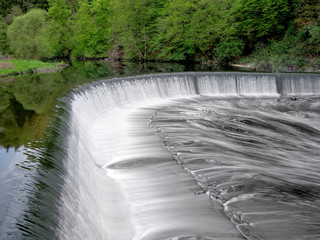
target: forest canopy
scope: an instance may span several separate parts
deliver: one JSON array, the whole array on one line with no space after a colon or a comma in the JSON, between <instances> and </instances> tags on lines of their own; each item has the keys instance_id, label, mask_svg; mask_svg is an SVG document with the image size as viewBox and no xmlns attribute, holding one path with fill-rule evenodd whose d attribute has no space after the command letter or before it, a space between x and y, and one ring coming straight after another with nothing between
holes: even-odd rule
<instances>
[{"instance_id":1,"label":"forest canopy","mask_svg":"<svg viewBox=\"0 0 320 240\"><path fill-rule=\"evenodd\" d=\"M266 56L272 55L283 56L287 59L306 58L319 59L320 49L320 2L316 0L137 0L9 0L0 0L0 50L3 55L26 58L70 57L79 58L98 58L148 60L203 61L211 60L228 61L248 55L258 59L262 52Z\"/></svg>"}]
</instances>

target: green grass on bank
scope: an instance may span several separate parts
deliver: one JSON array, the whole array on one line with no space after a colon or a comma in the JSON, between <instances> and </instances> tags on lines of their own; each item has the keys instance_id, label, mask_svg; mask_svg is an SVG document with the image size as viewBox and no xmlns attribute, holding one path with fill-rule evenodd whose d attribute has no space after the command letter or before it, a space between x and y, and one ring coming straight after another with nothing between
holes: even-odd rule
<instances>
[{"instance_id":1,"label":"green grass on bank","mask_svg":"<svg viewBox=\"0 0 320 240\"><path fill-rule=\"evenodd\" d=\"M16 73L22 73L27 72L32 70L43 69L51 69L56 67L60 64L56 63L47 63L37 60L19 60L12 59L8 60L0 60L0 75L2 75L2 76L11 74Z\"/></svg>"}]
</instances>

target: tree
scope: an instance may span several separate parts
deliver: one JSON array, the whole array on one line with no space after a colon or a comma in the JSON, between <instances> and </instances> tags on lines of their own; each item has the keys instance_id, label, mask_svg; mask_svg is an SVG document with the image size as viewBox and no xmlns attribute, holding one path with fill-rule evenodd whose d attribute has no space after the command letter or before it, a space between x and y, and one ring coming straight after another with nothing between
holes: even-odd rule
<instances>
[{"instance_id":1,"label":"tree","mask_svg":"<svg viewBox=\"0 0 320 240\"><path fill-rule=\"evenodd\" d=\"M224 41L220 42L217 47L216 50L216 54L221 61L227 62L231 60L233 58L241 55L244 49L244 47L245 45L243 41L237 38L231 38L231 39Z\"/></svg>"},{"instance_id":2,"label":"tree","mask_svg":"<svg viewBox=\"0 0 320 240\"><path fill-rule=\"evenodd\" d=\"M197 7L197 0L173 0L168 2L164 9L163 16L160 27L160 35L158 38L162 46L163 52L161 55L165 58L168 58L172 60L193 60L196 52L195 46L190 40L188 36L188 30L191 26L192 18L196 11Z\"/></svg>"},{"instance_id":3,"label":"tree","mask_svg":"<svg viewBox=\"0 0 320 240\"><path fill-rule=\"evenodd\" d=\"M293 0L294 4L294 11L295 21L299 27L309 25L307 24L319 22L320 18L320 1L318 0Z\"/></svg>"},{"instance_id":4,"label":"tree","mask_svg":"<svg viewBox=\"0 0 320 240\"><path fill-rule=\"evenodd\" d=\"M246 39L249 45L253 45L259 41L265 41L269 38L273 36L277 36L285 33L289 21L291 17L291 8L289 0L240 0L239 8L236 14L236 23L238 31L237 35L241 37Z\"/></svg>"},{"instance_id":5,"label":"tree","mask_svg":"<svg viewBox=\"0 0 320 240\"><path fill-rule=\"evenodd\" d=\"M214 57L214 50L219 42L229 39L234 32L233 26L230 22L230 17L232 13L232 8L234 0L201 0L197 2L197 7L195 12L192 17L191 21L190 26L187 30L187 37L189 42L193 45L196 50L197 57L212 58Z\"/></svg>"},{"instance_id":6,"label":"tree","mask_svg":"<svg viewBox=\"0 0 320 240\"><path fill-rule=\"evenodd\" d=\"M53 55L52 47L50 46L49 37L46 16L46 11L38 9L33 9L26 14L15 18L11 25L8 28L7 34L9 46L11 51L14 55L18 57L29 58L38 58L49 57Z\"/></svg>"},{"instance_id":7,"label":"tree","mask_svg":"<svg viewBox=\"0 0 320 240\"><path fill-rule=\"evenodd\" d=\"M235 28L230 21L233 11L233 7L235 0L179 0L171 0L164 9L163 17L161 22L158 40L163 51L161 55L165 58L176 60L189 60L210 59L214 57L215 52L214 50L219 42L223 41L232 37L235 32Z\"/></svg>"},{"instance_id":8,"label":"tree","mask_svg":"<svg viewBox=\"0 0 320 240\"><path fill-rule=\"evenodd\" d=\"M0 20L0 55L2 55L6 53L7 49L7 36L6 31L7 33L7 27L6 23L2 20Z\"/></svg>"},{"instance_id":9,"label":"tree","mask_svg":"<svg viewBox=\"0 0 320 240\"><path fill-rule=\"evenodd\" d=\"M74 49L72 55L76 56L93 57L98 57L105 56L110 47L109 38L109 1L103 0L95 0L91 1L87 0L80 0L79 3L79 8L73 19L74 24L73 25L73 41Z\"/></svg>"},{"instance_id":10,"label":"tree","mask_svg":"<svg viewBox=\"0 0 320 240\"><path fill-rule=\"evenodd\" d=\"M55 43L54 50L56 51L57 55L62 57L69 58L74 47L72 40L73 36L72 25L72 18L76 12L78 8L78 2L74 0L48 0L49 5L50 7L48 11L48 15L50 18L51 23L51 27L50 31L55 40L56 44Z\"/></svg>"},{"instance_id":11,"label":"tree","mask_svg":"<svg viewBox=\"0 0 320 240\"><path fill-rule=\"evenodd\" d=\"M7 14L9 14L11 10L13 7L17 7L21 9L23 13L25 13L30 10L34 8L38 8L46 10L48 9L48 4L47 0L0 0L0 16L1 14L4 18Z\"/></svg>"},{"instance_id":12,"label":"tree","mask_svg":"<svg viewBox=\"0 0 320 240\"><path fill-rule=\"evenodd\" d=\"M21 8L17 5L16 5L12 7L10 11L4 18L5 23L8 25L9 25L13 22L14 18L15 18L24 14Z\"/></svg>"},{"instance_id":13,"label":"tree","mask_svg":"<svg viewBox=\"0 0 320 240\"><path fill-rule=\"evenodd\" d=\"M111 7L110 20L110 24L111 40L115 46L119 45L124 48L125 54L129 57L144 60L153 52L155 46L154 41L158 31L158 20L164 5L167 0L143 0L139 1L131 0L111 0L110 3Z\"/></svg>"}]
</instances>

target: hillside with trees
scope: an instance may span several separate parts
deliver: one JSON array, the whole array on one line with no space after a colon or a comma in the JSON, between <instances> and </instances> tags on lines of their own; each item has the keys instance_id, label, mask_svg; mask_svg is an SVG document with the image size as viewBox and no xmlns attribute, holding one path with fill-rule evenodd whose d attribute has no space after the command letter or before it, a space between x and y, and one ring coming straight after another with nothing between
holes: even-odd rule
<instances>
[{"instance_id":1,"label":"hillside with trees","mask_svg":"<svg viewBox=\"0 0 320 240\"><path fill-rule=\"evenodd\" d=\"M290 70L297 71L320 68L320 2L316 0L185 0L45 0L38 1L33 0L0 0L0 51L2 55L23 58L77 58L81 59L92 58L127 59L145 61L197 61L209 63L234 62L251 63L258 70L273 71Z\"/></svg>"}]
</instances>

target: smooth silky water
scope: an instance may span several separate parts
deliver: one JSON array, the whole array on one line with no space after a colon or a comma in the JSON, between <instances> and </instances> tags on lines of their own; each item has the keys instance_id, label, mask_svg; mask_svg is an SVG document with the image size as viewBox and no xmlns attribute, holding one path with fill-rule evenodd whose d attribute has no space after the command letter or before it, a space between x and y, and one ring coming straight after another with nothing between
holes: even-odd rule
<instances>
[{"instance_id":1,"label":"smooth silky water","mask_svg":"<svg viewBox=\"0 0 320 240\"><path fill-rule=\"evenodd\" d=\"M37 223L29 223L28 229L33 232L34 238L57 239L104 239L108 240L153 239L320 239L320 208L319 194L320 174L319 120L320 116L320 76L316 74L201 73L177 73L139 76L107 80L78 87L67 97L54 136L56 140L50 156L56 167L49 169L42 179L45 190L39 192L38 198L46 198L39 202ZM50 215L49 221L40 213L47 210Z\"/></svg>"},{"instance_id":2,"label":"smooth silky water","mask_svg":"<svg viewBox=\"0 0 320 240\"><path fill-rule=\"evenodd\" d=\"M224 100L201 97L193 100L183 101L177 104L168 106L156 112L152 118L152 125L160 132L166 147L174 155L176 160L196 179L213 201L221 203L224 212L238 228L244 236L250 239L320 239L319 221L320 205L320 190L319 186L320 164L320 107L319 98L279 99L251 99L241 98Z\"/></svg>"}]
</instances>

